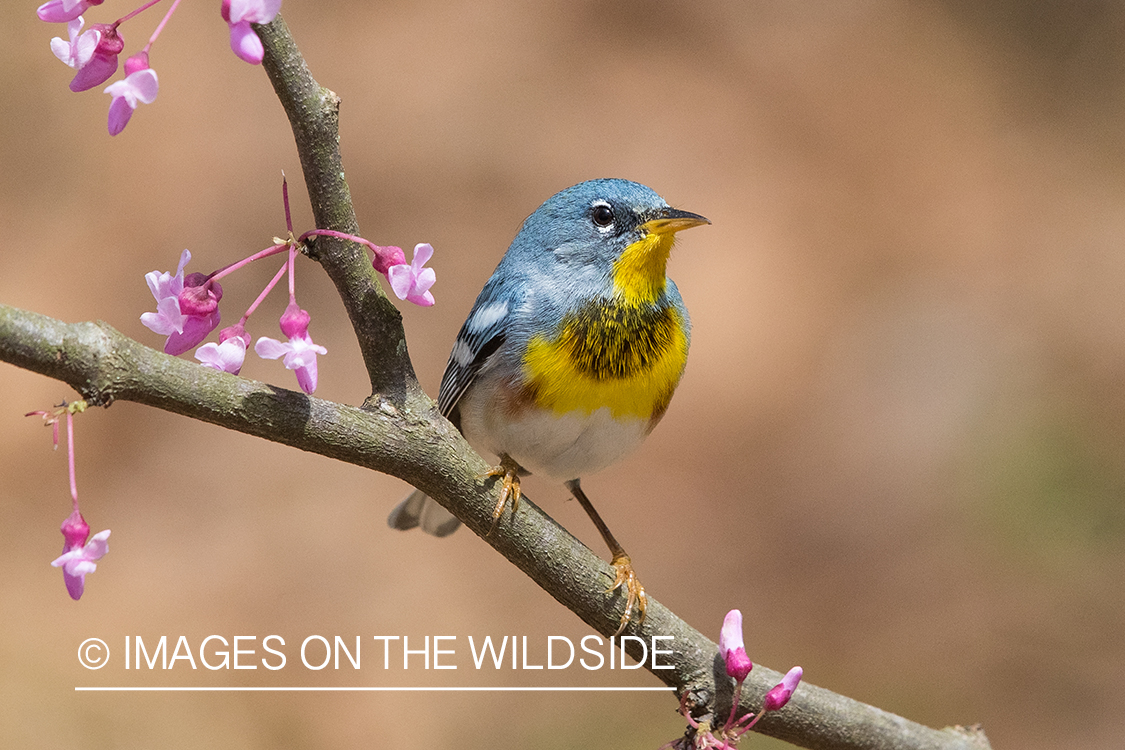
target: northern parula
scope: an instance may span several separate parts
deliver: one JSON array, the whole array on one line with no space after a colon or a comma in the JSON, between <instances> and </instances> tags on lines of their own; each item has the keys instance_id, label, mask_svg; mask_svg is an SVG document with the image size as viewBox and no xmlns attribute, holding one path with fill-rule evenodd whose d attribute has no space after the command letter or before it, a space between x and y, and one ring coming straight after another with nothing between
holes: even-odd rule
<instances>
[{"instance_id":1,"label":"northern parula","mask_svg":"<svg viewBox=\"0 0 1125 750\"><path fill-rule=\"evenodd\" d=\"M521 474L536 473L563 481L590 516L609 547L616 575L609 592L623 586L628 597L618 633L626 626L636 606L643 621L647 599L628 557L582 491L579 478L609 466L637 448L663 416L685 367L690 339L689 315L675 284L665 274L676 231L711 223L697 214L673 209L650 188L619 178L582 182L549 198L527 219L477 299L459 333L440 384L439 408L476 449L497 454L501 464L486 475L502 478L502 492L493 514L493 529L510 499L514 514L518 507ZM393 510L387 522L397 530L420 526L431 535L448 536L460 521L417 489Z\"/></svg>"}]
</instances>

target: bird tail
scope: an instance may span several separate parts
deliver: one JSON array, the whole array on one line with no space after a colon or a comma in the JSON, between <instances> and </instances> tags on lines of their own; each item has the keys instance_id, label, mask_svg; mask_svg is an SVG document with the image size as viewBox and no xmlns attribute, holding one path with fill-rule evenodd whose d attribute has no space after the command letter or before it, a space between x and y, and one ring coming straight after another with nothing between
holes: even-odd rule
<instances>
[{"instance_id":1,"label":"bird tail","mask_svg":"<svg viewBox=\"0 0 1125 750\"><path fill-rule=\"evenodd\" d=\"M460 525L460 521L450 512L419 490L415 490L394 508L388 517L388 526L401 530L407 530L420 526L423 531L436 537L444 537L453 533Z\"/></svg>"}]
</instances>

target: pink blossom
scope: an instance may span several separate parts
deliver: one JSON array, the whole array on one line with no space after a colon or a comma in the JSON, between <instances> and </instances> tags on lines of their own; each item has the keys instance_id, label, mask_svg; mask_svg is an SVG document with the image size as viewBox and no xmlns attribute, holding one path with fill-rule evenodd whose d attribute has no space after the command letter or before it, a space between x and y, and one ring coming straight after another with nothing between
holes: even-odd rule
<instances>
[{"instance_id":1,"label":"pink blossom","mask_svg":"<svg viewBox=\"0 0 1125 750\"><path fill-rule=\"evenodd\" d=\"M421 306L432 306L435 301L429 289L436 281L436 274L433 269L423 267L433 255L433 247L427 243L415 245L413 260L409 266L404 263L389 266L386 270L387 279L394 293L400 298Z\"/></svg>"},{"instance_id":2,"label":"pink blossom","mask_svg":"<svg viewBox=\"0 0 1125 750\"><path fill-rule=\"evenodd\" d=\"M746 652L744 646L742 631L742 616L740 610L732 609L725 617L720 634L719 649L725 663L727 675L735 679L740 683L745 680L752 669L753 665Z\"/></svg>"},{"instance_id":3,"label":"pink blossom","mask_svg":"<svg viewBox=\"0 0 1125 750\"><path fill-rule=\"evenodd\" d=\"M115 74L118 66L118 56L124 48L124 43L115 26L106 24L94 24L90 30L98 34L98 41L91 57L86 64L82 65L69 86L72 91L77 92L88 90L103 83Z\"/></svg>"},{"instance_id":4,"label":"pink blossom","mask_svg":"<svg viewBox=\"0 0 1125 750\"><path fill-rule=\"evenodd\" d=\"M255 345L255 352L264 359L276 359L284 357L283 362L287 369L294 370L300 386L304 392L311 394L316 390L318 380L316 356L328 353L325 348L314 343L308 333L309 315L294 303L290 303L280 321L281 329L290 339L285 343L266 337L259 338Z\"/></svg>"},{"instance_id":5,"label":"pink blossom","mask_svg":"<svg viewBox=\"0 0 1125 750\"><path fill-rule=\"evenodd\" d=\"M101 4L104 0L51 0L37 8L37 14L40 20L55 23L72 21L82 14L91 6Z\"/></svg>"},{"instance_id":6,"label":"pink blossom","mask_svg":"<svg viewBox=\"0 0 1125 750\"><path fill-rule=\"evenodd\" d=\"M223 0L221 7L221 15L230 27L230 42L232 50L241 59L252 64L260 64L264 56L264 47L250 24L263 24L271 22L280 10L281 0Z\"/></svg>"},{"instance_id":7,"label":"pink blossom","mask_svg":"<svg viewBox=\"0 0 1125 750\"><path fill-rule=\"evenodd\" d=\"M221 320L221 313L217 309L211 315L203 316L188 315L184 317L182 331L171 333L164 347L165 353L176 356L190 350L201 342L217 327Z\"/></svg>"},{"instance_id":8,"label":"pink blossom","mask_svg":"<svg viewBox=\"0 0 1125 750\"><path fill-rule=\"evenodd\" d=\"M86 32L79 34L85 20L80 16L68 23L69 43L58 37L52 38L51 47L56 56L70 67L75 68L77 72L70 84L70 89L75 92L87 90L108 80L116 71L118 63L118 55L123 48L123 40L112 25L95 24Z\"/></svg>"},{"instance_id":9,"label":"pink blossom","mask_svg":"<svg viewBox=\"0 0 1125 750\"><path fill-rule=\"evenodd\" d=\"M164 349L167 354L178 355L196 346L220 323L221 315L216 305L210 312L190 314L181 309L181 295L185 292L184 267L192 256L186 248L182 253L176 274L154 271L146 274L145 279L157 303L157 312L143 314L140 321L155 333L168 336ZM216 284L212 284L216 289L212 294L217 298L221 297L221 288ZM192 281L198 281L198 275L193 274Z\"/></svg>"},{"instance_id":10,"label":"pink blossom","mask_svg":"<svg viewBox=\"0 0 1125 750\"><path fill-rule=\"evenodd\" d=\"M51 40L50 45L53 52L60 60L70 67L79 70L90 61L101 37L101 32L93 28L80 34L85 19L79 16L68 22L67 28L69 41L56 36Z\"/></svg>"},{"instance_id":11,"label":"pink blossom","mask_svg":"<svg viewBox=\"0 0 1125 750\"><path fill-rule=\"evenodd\" d=\"M147 54L142 52L129 58L126 63L126 78L110 85L104 91L113 97L109 110L108 127L110 135L116 135L124 129L139 103L152 103L157 96L159 87L157 73L147 65Z\"/></svg>"},{"instance_id":12,"label":"pink blossom","mask_svg":"<svg viewBox=\"0 0 1125 750\"><path fill-rule=\"evenodd\" d=\"M742 618L740 610L734 609L726 614L720 634L719 649L724 659L728 676L737 679L731 699L730 714L721 726L714 722L701 722L692 717L689 701L690 690L681 693L680 712L695 732L689 743L687 736L666 744L660 748L694 748L698 750L735 750L740 738L752 729L767 712L779 710L787 704L797 687L803 675L802 667L794 667L783 677L782 681L768 692L763 701L762 709L756 713L749 712L738 717L743 682L753 667L745 651L742 633Z\"/></svg>"},{"instance_id":13,"label":"pink blossom","mask_svg":"<svg viewBox=\"0 0 1125 750\"><path fill-rule=\"evenodd\" d=\"M61 529L65 539L63 554L50 563L55 567L62 567L67 588L72 599L79 600L83 593L86 574L96 571L96 561L102 558L108 551L107 540L110 535L110 530L105 530L97 534L87 542L89 527L76 508L63 523Z\"/></svg>"},{"instance_id":14,"label":"pink blossom","mask_svg":"<svg viewBox=\"0 0 1125 750\"><path fill-rule=\"evenodd\" d=\"M200 347L196 352L195 356L204 366L238 375L244 363L246 352L251 340L250 336L241 325L235 325L227 328L220 332L220 343L207 343Z\"/></svg>"},{"instance_id":15,"label":"pink blossom","mask_svg":"<svg viewBox=\"0 0 1125 750\"><path fill-rule=\"evenodd\" d=\"M795 666L785 675L781 682L770 690L765 697L763 705L763 712L778 710L786 705L803 677L803 669L799 666Z\"/></svg>"},{"instance_id":16,"label":"pink blossom","mask_svg":"<svg viewBox=\"0 0 1125 750\"><path fill-rule=\"evenodd\" d=\"M145 275L145 279L153 295L158 302L158 307L170 298L175 301L174 311L176 315L165 314L163 310L157 313L146 313L141 316L142 323L158 334L166 335L175 330L181 330L182 323L178 300L180 293L183 289L184 268L191 258L190 250L185 249L181 255L175 276L168 272L153 271Z\"/></svg>"}]
</instances>

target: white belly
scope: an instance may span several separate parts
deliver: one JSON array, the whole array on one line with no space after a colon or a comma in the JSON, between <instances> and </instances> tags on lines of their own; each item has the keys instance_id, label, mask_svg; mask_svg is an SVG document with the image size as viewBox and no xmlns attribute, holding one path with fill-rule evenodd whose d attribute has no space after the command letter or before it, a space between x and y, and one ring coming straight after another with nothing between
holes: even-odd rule
<instances>
[{"instance_id":1,"label":"white belly","mask_svg":"<svg viewBox=\"0 0 1125 750\"><path fill-rule=\"evenodd\" d=\"M561 415L530 408L516 415L508 414L502 419L496 418L501 412L497 409L491 409L471 392L460 403L462 433L477 450L487 450L497 455L507 454L528 471L564 481L575 479L601 470L621 459L638 447L648 434L649 420L633 419L617 421L606 407L588 414L578 411Z\"/></svg>"}]
</instances>

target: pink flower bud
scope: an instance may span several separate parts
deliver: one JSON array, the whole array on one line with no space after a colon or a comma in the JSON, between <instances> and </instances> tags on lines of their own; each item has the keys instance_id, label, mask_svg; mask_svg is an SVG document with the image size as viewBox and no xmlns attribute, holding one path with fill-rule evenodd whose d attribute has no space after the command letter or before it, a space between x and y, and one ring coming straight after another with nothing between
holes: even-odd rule
<instances>
[{"instance_id":1,"label":"pink flower bud","mask_svg":"<svg viewBox=\"0 0 1125 750\"><path fill-rule=\"evenodd\" d=\"M220 343L224 342L232 338L241 338L248 348L252 340L250 335L241 324L237 324L221 330L219 336Z\"/></svg>"},{"instance_id":2,"label":"pink flower bud","mask_svg":"<svg viewBox=\"0 0 1125 750\"><path fill-rule=\"evenodd\" d=\"M405 265L406 261L404 252L401 247L393 246L375 246L375 252L372 264L375 270L381 274L386 275L390 267L397 265Z\"/></svg>"},{"instance_id":3,"label":"pink flower bud","mask_svg":"<svg viewBox=\"0 0 1125 750\"><path fill-rule=\"evenodd\" d=\"M100 32L100 39L94 54L102 53L101 54L117 56L124 50L124 42L118 31L116 25L96 23L91 25L91 29L95 30Z\"/></svg>"},{"instance_id":4,"label":"pink flower bud","mask_svg":"<svg viewBox=\"0 0 1125 750\"><path fill-rule=\"evenodd\" d=\"M768 692L764 700L763 711L776 711L783 707L787 704L803 676L803 669L799 666L795 666L785 675L782 681Z\"/></svg>"},{"instance_id":5,"label":"pink flower bud","mask_svg":"<svg viewBox=\"0 0 1125 750\"><path fill-rule=\"evenodd\" d=\"M290 303L281 317L279 323L282 332L290 339L307 337L308 327L311 319L309 313L301 309L294 303Z\"/></svg>"},{"instance_id":6,"label":"pink flower bud","mask_svg":"<svg viewBox=\"0 0 1125 750\"><path fill-rule=\"evenodd\" d=\"M725 657L726 670L728 675L739 682L744 681L752 670L753 664L744 648L741 647L728 651Z\"/></svg>"},{"instance_id":7,"label":"pink flower bud","mask_svg":"<svg viewBox=\"0 0 1125 750\"><path fill-rule=\"evenodd\" d=\"M727 674L739 682L744 681L754 666L745 651L742 633L742 616L740 610L734 608L726 615L720 634L719 645L720 653L724 660Z\"/></svg>"},{"instance_id":8,"label":"pink flower bud","mask_svg":"<svg viewBox=\"0 0 1125 750\"><path fill-rule=\"evenodd\" d=\"M90 528L78 510L74 510L64 521L59 529L65 538L63 553L67 553L75 549L83 548L90 533Z\"/></svg>"},{"instance_id":9,"label":"pink flower bud","mask_svg":"<svg viewBox=\"0 0 1125 750\"><path fill-rule=\"evenodd\" d=\"M147 52L141 51L127 58L124 68L127 76L135 72L150 68Z\"/></svg>"},{"instance_id":10,"label":"pink flower bud","mask_svg":"<svg viewBox=\"0 0 1125 750\"><path fill-rule=\"evenodd\" d=\"M222 297L222 286L217 282L205 283L206 276L202 274L194 273L187 276L184 282L185 286L178 297L181 314L192 316L208 316L215 312Z\"/></svg>"}]
</instances>

